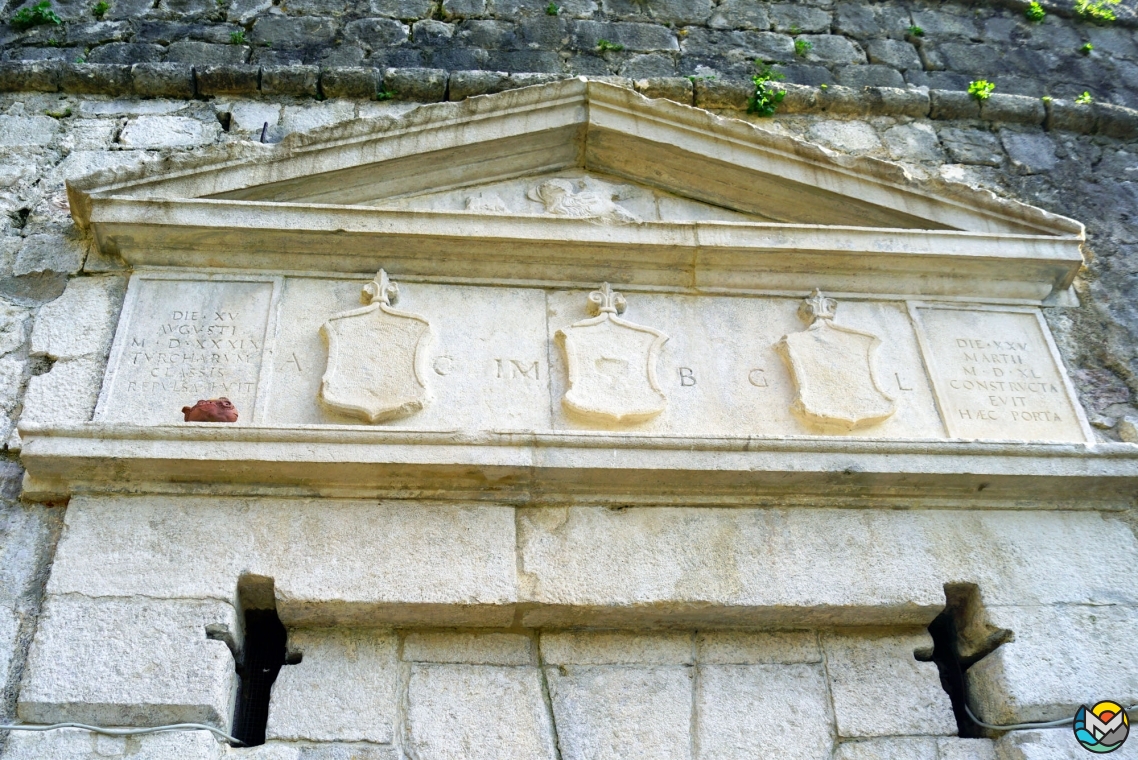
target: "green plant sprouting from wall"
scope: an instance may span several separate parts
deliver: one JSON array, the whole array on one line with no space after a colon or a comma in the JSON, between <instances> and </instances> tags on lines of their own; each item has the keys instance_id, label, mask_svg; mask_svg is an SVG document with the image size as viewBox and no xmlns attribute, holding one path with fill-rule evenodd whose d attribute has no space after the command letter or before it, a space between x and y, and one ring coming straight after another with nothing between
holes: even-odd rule
<instances>
[{"instance_id":1,"label":"green plant sprouting from wall","mask_svg":"<svg viewBox=\"0 0 1138 760\"><path fill-rule=\"evenodd\" d=\"M1034 22L1042 22L1046 16L1046 11L1040 3L1033 0L1025 10L1025 18Z\"/></svg>"},{"instance_id":2,"label":"green plant sprouting from wall","mask_svg":"<svg viewBox=\"0 0 1138 760\"><path fill-rule=\"evenodd\" d=\"M911 25L907 30L909 36L916 37L922 37L926 34L922 27L915 25Z\"/></svg>"},{"instance_id":3,"label":"green plant sprouting from wall","mask_svg":"<svg viewBox=\"0 0 1138 760\"><path fill-rule=\"evenodd\" d=\"M619 43L614 43L605 39L599 39L596 45L596 49L601 52L612 51L617 52L624 50L624 45Z\"/></svg>"},{"instance_id":4,"label":"green plant sprouting from wall","mask_svg":"<svg viewBox=\"0 0 1138 760\"><path fill-rule=\"evenodd\" d=\"M109 11L110 7L109 3L104 0L100 0L92 6L92 15L98 20L102 20L106 13Z\"/></svg>"},{"instance_id":5,"label":"green plant sprouting from wall","mask_svg":"<svg viewBox=\"0 0 1138 760\"><path fill-rule=\"evenodd\" d=\"M994 83L984 79L970 81L968 88L968 94L980 102L989 99L997 87Z\"/></svg>"},{"instance_id":6,"label":"green plant sprouting from wall","mask_svg":"<svg viewBox=\"0 0 1138 760\"><path fill-rule=\"evenodd\" d=\"M238 30L230 33L230 43L236 45L242 45L246 42L244 30Z\"/></svg>"},{"instance_id":7,"label":"green plant sprouting from wall","mask_svg":"<svg viewBox=\"0 0 1138 760\"><path fill-rule=\"evenodd\" d=\"M1079 49L1080 53L1084 55L1089 55L1094 50L1094 46L1091 42L1087 42L1082 45Z\"/></svg>"},{"instance_id":8,"label":"green plant sprouting from wall","mask_svg":"<svg viewBox=\"0 0 1138 760\"><path fill-rule=\"evenodd\" d=\"M1121 0L1076 0L1074 8L1075 15L1084 20L1103 25L1113 23L1117 18L1112 6L1118 5Z\"/></svg>"},{"instance_id":9,"label":"green plant sprouting from wall","mask_svg":"<svg viewBox=\"0 0 1138 760\"><path fill-rule=\"evenodd\" d=\"M778 105L785 99L786 91L773 85L774 81L785 79L780 72L773 72L770 68L757 61L758 72L751 78L755 90L747 102L747 113L768 117L775 115Z\"/></svg>"},{"instance_id":10,"label":"green plant sprouting from wall","mask_svg":"<svg viewBox=\"0 0 1138 760\"><path fill-rule=\"evenodd\" d=\"M1075 98L1075 103L1081 105L1089 105L1093 104L1094 100L1092 95L1088 91L1084 91L1083 93Z\"/></svg>"},{"instance_id":11,"label":"green plant sprouting from wall","mask_svg":"<svg viewBox=\"0 0 1138 760\"><path fill-rule=\"evenodd\" d=\"M798 38L794 40L795 55L800 56L804 56L813 48L813 44L809 41Z\"/></svg>"},{"instance_id":12,"label":"green plant sprouting from wall","mask_svg":"<svg viewBox=\"0 0 1138 760\"><path fill-rule=\"evenodd\" d=\"M551 1L545 8L545 13L551 16L555 16L559 15L560 11L560 7Z\"/></svg>"},{"instance_id":13,"label":"green plant sprouting from wall","mask_svg":"<svg viewBox=\"0 0 1138 760\"><path fill-rule=\"evenodd\" d=\"M26 7L13 14L9 21L11 27L19 31L25 30L35 26L51 24L56 25L62 24L61 18L52 10L50 0L43 0L34 6Z\"/></svg>"}]
</instances>

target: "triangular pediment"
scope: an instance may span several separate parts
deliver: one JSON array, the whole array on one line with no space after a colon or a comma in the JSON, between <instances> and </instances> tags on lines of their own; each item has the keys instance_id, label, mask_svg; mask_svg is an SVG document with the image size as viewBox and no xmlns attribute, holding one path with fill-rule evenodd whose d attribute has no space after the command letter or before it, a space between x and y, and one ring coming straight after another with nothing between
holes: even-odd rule
<instances>
[{"instance_id":1,"label":"triangular pediment","mask_svg":"<svg viewBox=\"0 0 1138 760\"><path fill-rule=\"evenodd\" d=\"M397 116L358 120L288 138L279 145L235 144L120 173L100 173L68 185L78 223L91 228L101 249L136 265L178 264L367 272L381 265L408 273L437 274L442 258L459 275L790 289L825 283L833 289L941 295L997 294L992 281L1016 281L1005 297L1042 300L1067 290L1081 263L1079 223L963 185L912 179L901 167L873 159L845 157L756 126L596 82L571 80L451 103L422 106Z\"/></svg>"}]
</instances>

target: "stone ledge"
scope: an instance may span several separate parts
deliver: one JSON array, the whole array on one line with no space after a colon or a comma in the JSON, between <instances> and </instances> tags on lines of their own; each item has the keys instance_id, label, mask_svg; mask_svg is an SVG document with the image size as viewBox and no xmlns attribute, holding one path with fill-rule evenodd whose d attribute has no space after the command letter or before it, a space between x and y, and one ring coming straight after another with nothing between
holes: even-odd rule
<instances>
[{"instance_id":1,"label":"stone ledge","mask_svg":"<svg viewBox=\"0 0 1138 760\"><path fill-rule=\"evenodd\" d=\"M0 63L0 92L40 91L87 95L193 98L240 95L247 96L340 97L360 99L394 99L424 102L453 101L572 77L568 75L485 71L447 71L443 69L297 66L293 67L228 64L199 67L173 63L140 63L132 65L62 63L53 61L12 61ZM1125 139L1138 136L1138 110L1106 103L1080 105L1062 99L996 94L981 104L963 91L910 88L779 85L787 93L779 113L858 117L896 115L944 120L975 119L1001 123L1041 124L1044 128ZM708 109L745 111L754 87L746 80L725 80L678 77L661 77L633 80L617 77L588 77L636 90L650 98L663 98Z\"/></svg>"},{"instance_id":2,"label":"stone ledge","mask_svg":"<svg viewBox=\"0 0 1138 760\"><path fill-rule=\"evenodd\" d=\"M207 423L162 426L83 423L56 427L23 426L24 499L55 500L76 492L193 492L196 483L212 482L220 493L291 493L397 497L404 494L517 503L559 503L581 499L614 499L621 503L802 503L912 504L1028 509L1037 508L1126 509L1138 487L1138 444L1031 444L1019 441L981 443L955 440L910 440L878 441L816 437L666 437L642 435L547 432L456 433L365 429L355 426L212 426Z\"/></svg>"}]
</instances>

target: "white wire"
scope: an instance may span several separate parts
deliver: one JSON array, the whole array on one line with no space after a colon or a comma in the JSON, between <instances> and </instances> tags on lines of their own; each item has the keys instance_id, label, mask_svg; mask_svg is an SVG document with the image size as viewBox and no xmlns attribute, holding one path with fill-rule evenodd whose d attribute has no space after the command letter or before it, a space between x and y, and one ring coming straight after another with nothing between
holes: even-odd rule
<instances>
[{"instance_id":1,"label":"white wire","mask_svg":"<svg viewBox=\"0 0 1138 760\"><path fill-rule=\"evenodd\" d=\"M982 727L988 729L1006 731L1040 729L1065 727L1073 723L1075 717L1047 722L1025 723L1001 725L989 724L978 719L972 712L969 706L965 703L964 708L968 716L973 722ZM1138 710L1138 705L1125 708L1128 713L1132 711Z\"/></svg>"},{"instance_id":2,"label":"white wire","mask_svg":"<svg viewBox=\"0 0 1138 760\"><path fill-rule=\"evenodd\" d=\"M243 745L241 741L230 735L212 726L194 723L173 724L154 727L136 728L109 728L69 722L46 725L0 725L0 731L22 730L27 731L46 731L64 728L74 728L111 736L130 736L172 731L191 730L206 730L234 744Z\"/></svg>"}]
</instances>

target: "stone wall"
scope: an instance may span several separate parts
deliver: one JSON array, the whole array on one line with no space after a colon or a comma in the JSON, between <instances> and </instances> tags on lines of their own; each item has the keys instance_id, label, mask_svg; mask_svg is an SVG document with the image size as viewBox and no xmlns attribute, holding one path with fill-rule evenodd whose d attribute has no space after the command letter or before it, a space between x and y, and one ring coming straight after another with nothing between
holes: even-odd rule
<instances>
[{"instance_id":1,"label":"stone wall","mask_svg":"<svg viewBox=\"0 0 1138 760\"><path fill-rule=\"evenodd\" d=\"M1095 27L1053 13L1041 27L1027 23L1018 8L869 4L629 3L563 2L559 16L547 15L541 2L510 8L479 3L381 2L358 8L167 2L130 7L121 0L96 22L85 4L57 5L65 26L4 33L0 86L24 91L0 95L0 412L0 439L7 441L0 493L0 668L4 685L0 719L11 720L65 507L19 503L19 437L12 430L49 382L69 388L78 412L91 410L126 278L113 263L94 255L70 220L62 182L72 176L227 141L280 138L291 132L415 107L414 99L455 98L577 72L653 79L638 86L741 118L751 57L785 61L788 80L833 86L793 88L782 114L761 124L842 152L900 162L912 173L974 184L1078 219L1088 225L1087 268L1077 284L1082 306L1046 312L1084 404L1103 440L1119 440L1123 417L1138 415L1138 253L1135 118L1128 110L1039 103L1041 93L1069 96L1090 89L1099 100L1138 107L1138 51L1131 26ZM823 710L839 758L1045 757L1055 734L1011 734L996 745L898 730L884 738L843 731L840 678L835 676L836 641L862 641L865 632L815 632L794 661L753 654L737 661L708 659L705 636L695 629L628 648L640 659L596 662L550 659L547 640L564 634L536 625L503 629L474 646L465 633L372 632L306 639L306 658L287 682L308 690L304 668L340 646L364 663L335 686L393 681L391 738L342 730L359 741L317 751L308 746L319 738L282 722L278 742L248 757L391 757L395 749L435 740L413 731L415 706L456 704L466 710L475 696L495 710L508 698L527 716L541 753L554 741L565 758L608 731L639 731L653 741L699 742L702 691L731 678L740 699L766 699L747 685L751 673L778 670L773 681L810 710ZM661 684L655 720L675 712L674 724L604 725L582 733L575 722L590 719L572 706L576 690L615 693L649 682ZM221 751L206 734L112 741L75 733L73 754L214 757ZM1001 92L1031 95L984 106L943 94L979 75L996 80ZM1057 618L1042 624L1010 601L995 620L1015 630L1061 631L1091 623ZM41 735L19 733L8 739L7 757L47 757ZM990 666L993 679L1028 678L1032 663L1006 654ZM913 670L911 632L891 629L887 636ZM836 83L933 86L933 95L920 89L849 91ZM814 46L802 57L793 55L792 25ZM604 38L626 49L597 53L595 41ZM923 39L905 36L913 22L926 29ZM375 101L377 90L412 100ZM1084 39L1096 45L1090 57L1077 53ZM248 42L230 44L230 34L242 30ZM1018 706L991 704L1014 717ZM1045 609L1075 598L1039 602ZM1040 652L1030 640L1021 651Z\"/></svg>"},{"instance_id":2,"label":"stone wall","mask_svg":"<svg viewBox=\"0 0 1138 760\"><path fill-rule=\"evenodd\" d=\"M428 69L433 82L444 88L446 72L471 71L602 76L749 79L756 59L772 65L793 84L915 87L960 90L977 77L995 81L1001 93L1072 98L1087 90L1099 101L1138 107L1138 55L1131 2L1115 7L1120 20L1104 27L1072 17L1070 2L1047 2L1051 12L1041 24L1024 18L1026 3L846 2L772 3L746 0L565 0L560 4L537 0L160 0L115 0L99 15L90 0L57 0L53 5L63 23L16 29L0 26L2 60L25 64L4 69L7 87L44 86L44 68L26 62L57 62L65 72L65 86L80 92L132 91L152 95L190 96L227 87L254 88L268 80L275 93L337 96L369 75L372 88L407 96L400 74L386 77L387 69ZM33 0L9 0L6 18ZM320 66L331 70L321 89L316 85ZM340 67L365 67L370 73L334 71ZM315 67L305 75L290 67L300 64Z\"/></svg>"}]
</instances>

